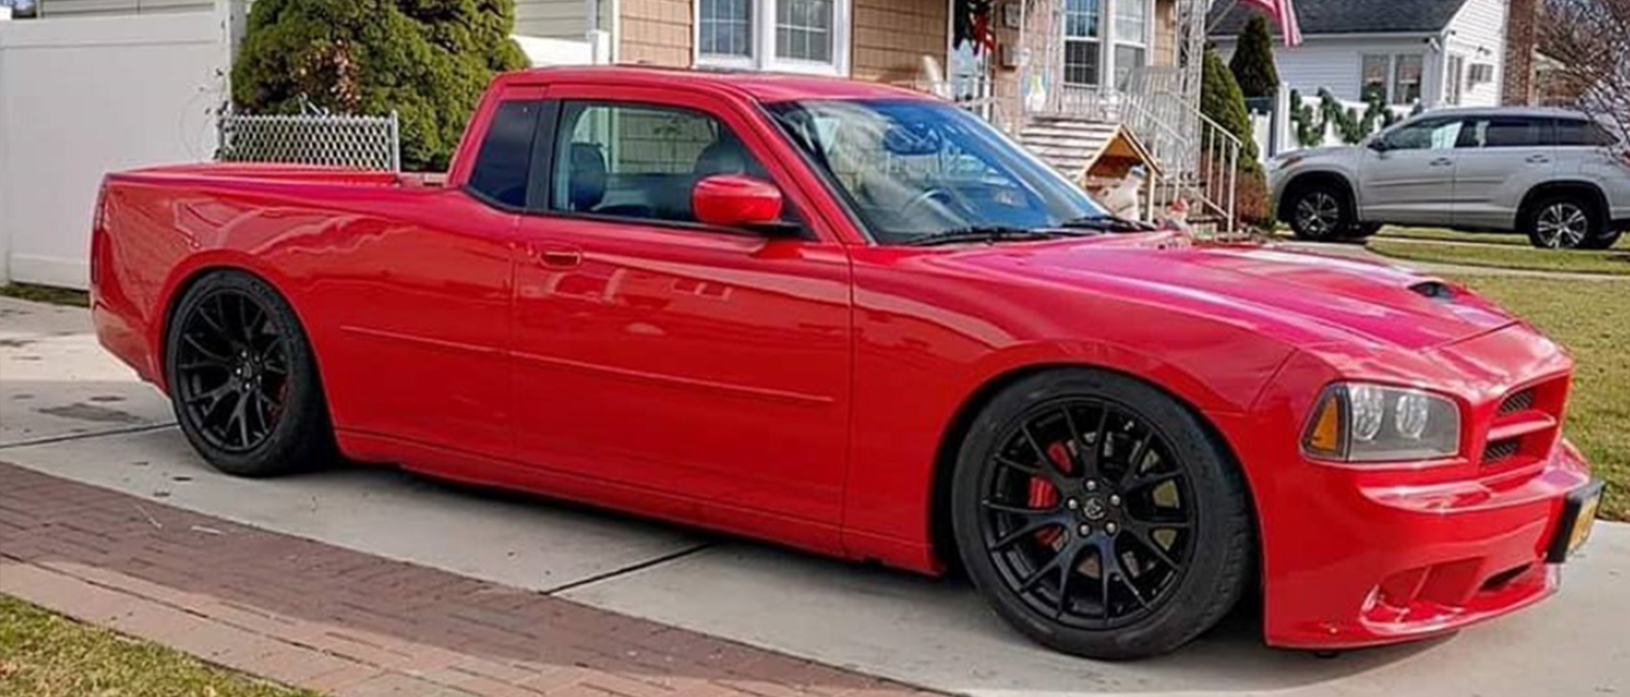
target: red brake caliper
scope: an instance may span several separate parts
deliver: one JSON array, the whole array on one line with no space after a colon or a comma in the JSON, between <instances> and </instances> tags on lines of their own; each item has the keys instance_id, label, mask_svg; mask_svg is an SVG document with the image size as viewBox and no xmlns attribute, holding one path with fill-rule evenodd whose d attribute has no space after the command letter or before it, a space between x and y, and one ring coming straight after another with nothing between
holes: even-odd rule
<instances>
[{"instance_id":1,"label":"red brake caliper","mask_svg":"<svg viewBox=\"0 0 1630 697\"><path fill-rule=\"evenodd\" d=\"M1039 476L1030 478L1028 504L1032 509L1049 509L1059 504L1059 493L1047 478ZM1046 448L1047 455L1061 472L1071 473L1073 469L1070 453L1063 442L1055 442ZM1061 538L1063 531L1056 528L1047 528L1036 533L1036 539L1040 544L1051 547Z\"/></svg>"}]
</instances>

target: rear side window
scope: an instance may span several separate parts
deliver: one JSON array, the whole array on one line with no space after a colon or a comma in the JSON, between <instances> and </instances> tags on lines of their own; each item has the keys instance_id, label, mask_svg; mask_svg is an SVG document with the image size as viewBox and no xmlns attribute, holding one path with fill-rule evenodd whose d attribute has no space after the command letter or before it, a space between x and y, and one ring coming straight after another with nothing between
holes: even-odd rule
<instances>
[{"instance_id":1,"label":"rear side window","mask_svg":"<svg viewBox=\"0 0 1630 697\"><path fill-rule=\"evenodd\" d=\"M538 117L542 109L542 101L505 101L500 104L493 115L490 126L480 147L468 186L471 191L492 202L505 206L519 208L525 206L529 184L529 173Z\"/></svg>"},{"instance_id":2,"label":"rear side window","mask_svg":"<svg viewBox=\"0 0 1630 697\"><path fill-rule=\"evenodd\" d=\"M1561 119L1556 122L1556 146L1608 146L1616 144L1617 140L1601 124L1575 119Z\"/></svg>"},{"instance_id":3,"label":"rear side window","mask_svg":"<svg viewBox=\"0 0 1630 697\"><path fill-rule=\"evenodd\" d=\"M1546 130L1547 124L1546 120L1515 117L1478 118L1472 122L1469 130L1461 134L1460 147L1483 148L1501 148L1538 147L1544 145L1547 139Z\"/></svg>"}]
</instances>

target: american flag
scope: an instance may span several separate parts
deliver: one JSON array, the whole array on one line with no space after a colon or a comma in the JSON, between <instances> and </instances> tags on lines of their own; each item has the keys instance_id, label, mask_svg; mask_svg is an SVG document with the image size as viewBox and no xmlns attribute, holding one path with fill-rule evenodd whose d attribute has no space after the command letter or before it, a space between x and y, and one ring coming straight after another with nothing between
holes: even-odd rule
<instances>
[{"instance_id":1,"label":"american flag","mask_svg":"<svg viewBox=\"0 0 1630 697\"><path fill-rule=\"evenodd\" d=\"M1303 39L1292 0L1240 0L1245 4L1258 6L1264 10L1279 26L1285 45L1294 47L1302 43Z\"/></svg>"}]
</instances>

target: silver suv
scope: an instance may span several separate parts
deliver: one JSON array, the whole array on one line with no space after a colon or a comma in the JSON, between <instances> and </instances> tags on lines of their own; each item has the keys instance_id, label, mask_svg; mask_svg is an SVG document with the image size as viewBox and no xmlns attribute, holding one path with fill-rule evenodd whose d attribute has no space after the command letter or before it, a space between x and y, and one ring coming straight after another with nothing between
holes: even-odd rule
<instances>
[{"instance_id":1,"label":"silver suv","mask_svg":"<svg viewBox=\"0 0 1630 697\"><path fill-rule=\"evenodd\" d=\"M1384 224L1431 226L1476 231L1523 232L1537 247L1594 249L1609 248L1630 224L1630 153L1624 140L1582 114L1554 109L1488 108L1435 110L1412 118L1367 139L1360 146L1303 150L1283 154L1269 162L1269 180L1277 217L1289 224L1300 239L1323 240L1371 235Z\"/></svg>"}]
</instances>

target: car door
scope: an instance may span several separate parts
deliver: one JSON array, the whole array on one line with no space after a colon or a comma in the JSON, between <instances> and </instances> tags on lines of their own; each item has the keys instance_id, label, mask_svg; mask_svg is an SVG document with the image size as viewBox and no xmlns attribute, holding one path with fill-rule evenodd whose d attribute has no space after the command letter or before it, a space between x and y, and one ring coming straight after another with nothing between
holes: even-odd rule
<instances>
[{"instance_id":1,"label":"car door","mask_svg":"<svg viewBox=\"0 0 1630 697\"><path fill-rule=\"evenodd\" d=\"M1517 115L1491 115L1468 119L1459 136L1456 153L1453 223L1456 227L1477 228L1512 229L1516 223L1517 208L1525 194L1534 187L1553 178L1557 166L1551 119Z\"/></svg>"},{"instance_id":2,"label":"car door","mask_svg":"<svg viewBox=\"0 0 1630 697\"><path fill-rule=\"evenodd\" d=\"M766 158L746 115L710 97L679 91L629 88L610 100L601 89L551 87L551 97L560 97L550 128L553 168L546 196L519 224L525 259L518 268L515 319L516 446L526 463L611 482L665 497L710 503L691 512L705 521L723 508L835 525L840 516L851 389L851 276L847 251L829 232L810 225L785 170ZM699 178L718 173L744 173L776 183L786 195L787 219L798 223L802 233L770 235L701 225L690 212L690 191Z\"/></svg>"},{"instance_id":3,"label":"car door","mask_svg":"<svg viewBox=\"0 0 1630 697\"><path fill-rule=\"evenodd\" d=\"M519 204L523 202L530 143L543 102L524 90L508 89L483 106L489 128L474 141L479 148L472 170L441 190L391 190L368 194L383 215L355 216L322 260L328 269L314 292L337 325L325 333L332 345L318 348L336 423L354 432L495 458L511 457L509 322L512 309L514 248Z\"/></svg>"},{"instance_id":4,"label":"car door","mask_svg":"<svg viewBox=\"0 0 1630 697\"><path fill-rule=\"evenodd\" d=\"M1359 194L1360 216L1363 221L1400 224L1445 225L1450 223L1456 161L1455 146L1463 121L1455 117L1424 118L1402 125L1377 137L1376 144L1364 150L1359 167Z\"/></svg>"}]
</instances>

